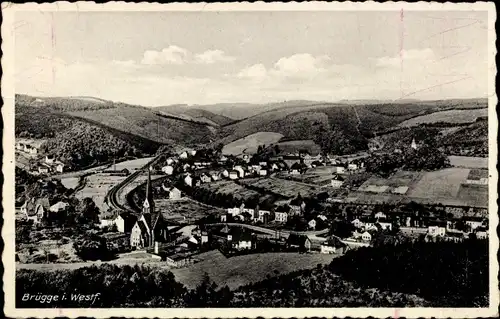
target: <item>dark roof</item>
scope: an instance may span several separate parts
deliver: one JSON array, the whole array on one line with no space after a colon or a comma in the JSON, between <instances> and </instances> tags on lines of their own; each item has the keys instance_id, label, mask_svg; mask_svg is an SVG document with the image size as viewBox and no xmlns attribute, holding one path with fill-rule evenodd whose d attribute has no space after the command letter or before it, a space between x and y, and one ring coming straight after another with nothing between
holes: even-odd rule
<instances>
[{"instance_id":1,"label":"dark roof","mask_svg":"<svg viewBox=\"0 0 500 319\"><path fill-rule=\"evenodd\" d=\"M146 227L146 226L143 222L139 221L138 224L142 234L144 234L148 233Z\"/></svg>"},{"instance_id":2,"label":"dark roof","mask_svg":"<svg viewBox=\"0 0 500 319\"><path fill-rule=\"evenodd\" d=\"M232 241L251 241L252 238L251 233L243 229L238 227L239 228L235 228L231 229L230 233L232 237Z\"/></svg>"},{"instance_id":3,"label":"dark roof","mask_svg":"<svg viewBox=\"0 0 500 319\"><path fill-rule=\"evenodd\" d=\"M335 180L340 181L344 181L344 178L338 175L334 175L332 179Z\"/></svg>"}]
</instances>

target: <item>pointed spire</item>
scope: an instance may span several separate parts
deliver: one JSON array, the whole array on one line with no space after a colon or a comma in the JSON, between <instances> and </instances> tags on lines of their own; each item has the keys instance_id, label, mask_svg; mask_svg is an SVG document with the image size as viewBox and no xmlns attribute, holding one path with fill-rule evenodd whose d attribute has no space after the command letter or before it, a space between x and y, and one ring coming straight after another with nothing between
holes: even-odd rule
<instances>
[{"instance_id":1,"label":"pointed spire","mask_svg":"<svg viewBox=\"0 0 500 319\"><path fill-rule=\"evenodd\" d=\"M146 188L145 198L143 206L143 213L152 213L154 210L154 204L152 188L151 183L151 167L148 167L148 177L147 181Z\"/></svg>"}]
</instances>

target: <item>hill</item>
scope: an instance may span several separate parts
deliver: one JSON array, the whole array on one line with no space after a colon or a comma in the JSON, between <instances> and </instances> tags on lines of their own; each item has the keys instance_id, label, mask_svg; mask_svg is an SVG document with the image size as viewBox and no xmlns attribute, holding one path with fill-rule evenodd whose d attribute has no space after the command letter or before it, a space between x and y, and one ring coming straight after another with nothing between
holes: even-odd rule
<instances>
[{"instance_id":1,"label":"hill","mask_svg":"<svg viewBox=\"0 0 500 319\"><path fill-rule=\"evenodd\" d=\"M55 115L79 118L91 124L107 128L115 133L122 132L140 137L147 140L162 144L170 144L186 146L208 143L214 132L206 123L170 116L156 112L150 108L109 101L88 97L48 98L31 97L24 95L16 95L16 118L25 114L36 114L51 113L51 123L60 122L54 118ZM33 129L41 131L48 131L53 130L35 117L31 116L29 120L36 122L38 127Z\"/></svg>"},{"instance_id":2,"label":"hill","mask_svg":"<svg viewBox=\"0 0 500 319\"><path fill-rule=\"evenodd\" d=\"M196 121L204 123L208 125L217 126L221 126L226 125L234 121L234 119L223 115L214 113L208 110L192 107L185 105L170 105L168 106L156 107L152 109L166 115L177 116L187 120Z\"/></svg>"},{"instance_id":3,"label":"hill","mask_svg":"<svg viewBox=\"0 0 500 319\"><path fill-rule=\"evenodd\" d=\"M367 149L367 140L376 132L387 130L411 118L423 115L452 109L477 108L483 108L487 106L487 100L454 100L450 101L426 101L374 104L315 103L307 103L303 105L292 105L281 107L255 115L223 127L221 131L221 143L226 144L261 131L280 133L288 140L300 140L309 139L314 141L324 149L340 153ZM347 141L339 149L331 139L339 139Z\"/></svg>"}]
</instances>

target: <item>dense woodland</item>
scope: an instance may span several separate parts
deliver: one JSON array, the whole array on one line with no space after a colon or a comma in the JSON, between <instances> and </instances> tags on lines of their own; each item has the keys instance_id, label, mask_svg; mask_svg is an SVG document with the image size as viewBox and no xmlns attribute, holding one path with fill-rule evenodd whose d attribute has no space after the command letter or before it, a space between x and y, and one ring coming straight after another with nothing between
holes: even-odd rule
<instances>
[{"instance_id":1,"label":"dense woodland","mask_svg":"<svg viewBox=\"0 0 500 319\"><path fill-rule=\"evenodd\" d=\"M43 272L32 270L18 270L16 278L16 293L17 307L62 307L83 306L67 300L44 304L34 301L22 303L21 298L25 292L57 295L68 294L94 294L97 286L101 294L92 307L263 307L470 307L487 306L488 296L488 244L486 240L470 240L462 243L439 242L435 243L406 243L398 245L384 245L347 252L344 256L334 259L330 265L308 270L303 270L275 277L231 291L226 287L218 287L206 276L196 289L189 290L176 281L172 273L156 268L107 265L86 267L74 270Z\"/></svg>"}]
</instances>

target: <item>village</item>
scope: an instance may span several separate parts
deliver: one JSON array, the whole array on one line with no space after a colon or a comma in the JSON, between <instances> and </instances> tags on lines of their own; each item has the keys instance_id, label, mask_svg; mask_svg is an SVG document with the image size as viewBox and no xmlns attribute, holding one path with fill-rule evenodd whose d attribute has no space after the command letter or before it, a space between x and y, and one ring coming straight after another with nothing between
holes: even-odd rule
<instances>
[{"instance_id":1,"label":"village","mask_svg":"<svg viewBox=\"0 0 500 319\"><path fill-rule=\"evenodd\" d=\"M281 156L263 156L244 154L240 156L224 155L209 149L183 151L176 156L164 154L157 157L134 174L147 174L147 179L133 190L139 199L134 210L133 203L124 210L115 206L111 213L101 214L95 224L102 232L100 238L117 254L136 252L146 260L162 260L172 267L186 267L195 262L197 254L216 249L226 256L282 251L341 255L349 249L373 245L377 238L402 235L415 239L419 237L427 241L445 240L458 242L472 236L486 239L488 224L486 208L450 205L420 205L412 209L413 201L402 203L367 203L351 202L348 195L366 188L365 193L378 194L382 191L389 191L387 186L362 185L350 184L349 179L365 172L365 154L344 157L312 155L307 152L288 153ZM63 201L49 203L47 198L28 198L20 208L21 216L39 228L49 227L69 209L70 203ZM155 201L166 200L174 204L187 198L218 208L218 214L196 218L169 219L169 212L156 208ZM300 180L315 170L323 172L319 184L315 184L314 192L300 194L300 190L294 189L286 196L265 188L253 186L253 182L278 181L309 185ZM257 197L237 198L230 193L219 194L210 200L196 195L198 190L223 183L232 183L236 186L267 191L273 195L262 200ZM487 185L487 177L473 169L463 184ZM389 190L393 196L400 196L408 191L408 186L396 186ZM49 155L43 156L46 166L64 165ZM114 186L115 190L131 182L131 175ZM44 176L51 172L63 172L56 166L55 170L44 171ZM413 139L409 148L416 149L417 145ZM151 175L157 176L153 181Z\"/></svg>"}]
</instances>

